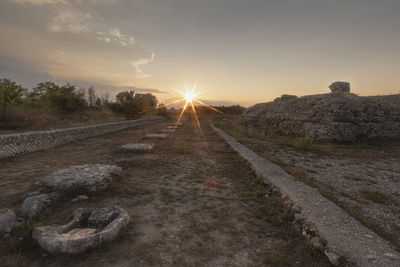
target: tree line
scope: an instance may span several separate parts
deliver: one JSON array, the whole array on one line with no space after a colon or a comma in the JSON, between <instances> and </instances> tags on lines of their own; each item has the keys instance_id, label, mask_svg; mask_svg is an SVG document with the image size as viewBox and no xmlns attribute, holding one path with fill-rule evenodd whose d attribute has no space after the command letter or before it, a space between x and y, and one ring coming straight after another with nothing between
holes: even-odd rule
<instances>
[{"instance_id":1,"label":"tree line","mask_svg":"<svg viewBox=\"0 0 400 267\"><path fill-rule=\"evenodd\" d=\"M13 116L11 112L13 107L25 107L35 109L39 109L43 108L50 109L59 114L65 114L77 112L89 109L95 109L108 108L115 112L125 114L127 118L133 118L147 113L156 111L158 105L158 101L156 97L150 93L137 93L133 90L120 92L115 96L115 101L110 101L107 93L100 98L93 87L88 88L86 95L85 89L77 89L75 85L67 84L61 86L51 81L40 82L33 88L29 90L9 79L4 78L0 80L0 90L1 120L6 120Z\"/></svg>"}]
</instances>

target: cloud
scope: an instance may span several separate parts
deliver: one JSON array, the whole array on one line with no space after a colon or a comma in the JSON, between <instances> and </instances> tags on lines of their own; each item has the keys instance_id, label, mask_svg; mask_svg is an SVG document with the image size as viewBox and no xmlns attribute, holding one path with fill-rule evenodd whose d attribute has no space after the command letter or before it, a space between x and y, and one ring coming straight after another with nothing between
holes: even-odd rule
<instances>
[{"instance_id":1,"label":"cloud","mask_svg":"<svg viewBox=\"0 0 400 267\"><path fill-rule=\"evenodd\" d=\"M56 80L86 81L92 83L99 83L109 86L117 87L132 86L139 79L150 78L150 74L144 72L140 67L153 61L154 53L136 44L132 35L121 30L119 26L111 23L101 16L97 9L97 5L111 5L116 1L110 0L11 0L0 3L0 34L2 38L0 56L6 56L18 62L31 66L41 73L48 73ZM19 14L13 17L7 13Z\"/></svg>"},{"instance_id":2,"label":"cloud","mask_svg":"<svg viewBox=\"0 0 400 267\"><path fill-rule=\"evenodd\" d=\"M143 93L147 93L164 94L168 94L168 92L157 89L144 88L132 87L127 89L134 90L137 92Z\"/></svg>"}]
</instances>

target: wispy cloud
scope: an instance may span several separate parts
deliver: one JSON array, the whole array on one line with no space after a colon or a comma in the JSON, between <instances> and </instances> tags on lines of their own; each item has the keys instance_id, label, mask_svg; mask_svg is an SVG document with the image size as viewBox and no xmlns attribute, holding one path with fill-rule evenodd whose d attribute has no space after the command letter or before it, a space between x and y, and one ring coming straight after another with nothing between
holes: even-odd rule
<instances>
[{"instance_id":1,"label":"wispy cloud","mask_svg":"<svg viewBox=\"0 0 400 267\"><path fill-rule=\"evenodd\" d=\"M9 0L12 6L25 19L16 18L2 22L2 5L9 6L6 2L0 2L0 34L4 38L0 55L6 55L10 58L15 58L18 62L25 61L31 65L35 65L40 71L48 73L57 79L83 80L115 86L128 86L134 84L136 80L150 77L150 74L144 72L140 67L153 61L154 53L137 45L132 35L121 30L118 25L114 25L106 20L97 11L97 5L111 5L117 1L109 0Z\"/></svg>"}]
</instances>

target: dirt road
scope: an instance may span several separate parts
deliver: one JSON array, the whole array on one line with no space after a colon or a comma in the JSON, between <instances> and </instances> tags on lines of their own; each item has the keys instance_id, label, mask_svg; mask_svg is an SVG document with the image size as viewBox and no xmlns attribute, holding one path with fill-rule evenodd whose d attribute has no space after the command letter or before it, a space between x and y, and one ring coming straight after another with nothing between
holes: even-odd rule
<instances>
[{"instance_id":1,"label":"dirt road","mask_svg":"<svg viewBox=\"0 0 400 267\"><path fill-rule=\"evenodd\" d=\"M178 129L165 140L157 142L153 153L137 155L115 152L118 146L129 143L143 142L142 137L147 133L154 133L158 130L166 128L172 121L122 131L81 141L46 151L37 152L1 161L0 174L0 206L18 210L26 193L39 189L35 183L43 176L61 168L88 163L101 163L114 164L122 167L122 177L104 192L91 195L88 202L69 203L72 196L54 207L37 221L26 225L24 231L14 232L11 238L0 246L0 259L4 265L19 266L67 265L76 266L329 266L329 262L321 253L314 250L292 224L293 216L281 203L281 197L258 179L242 158L228 147L221 138L212 131L206 120L201 120L201 131L195 125L194 120L189 119L182 128ZM132 223L119 239L79 255L51 255L38 247L30 238L30 229L35 225L44 225L64 222L74 210L80 207L100 207L108 205L118 205L130 212Z\"/></svg>"}]
</instances>

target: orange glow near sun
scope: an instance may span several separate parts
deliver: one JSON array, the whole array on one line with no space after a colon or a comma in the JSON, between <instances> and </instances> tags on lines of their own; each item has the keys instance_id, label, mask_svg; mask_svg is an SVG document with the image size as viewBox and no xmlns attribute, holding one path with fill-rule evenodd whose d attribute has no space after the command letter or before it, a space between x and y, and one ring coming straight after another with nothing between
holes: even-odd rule
<instances>
[{"instance_id":1,"label":"orange glow near sun","mask_svg":"<svg viewBox=\"0 0 400 267\"><path fill-rule=\"evenodd\" d=\"M208 105L197 99L196 98L196 97L205 92L201 92L199 93L195 92L197 85L198 84L194 84L190 89L185 83L185 92L183 92L177 89L173 89L176 91L181 94L183 98L176 101L173 103L178 103L182 101L186 101L179 116L177 121L178 123L181 119L187 107L190 106L194 114L197 126L200 128L200 123L198 119L197 113L194 105L193 102L195 102L199 104L207 107L219 113L223 114L222 112Z\"/></svg>"}]
</instances>

